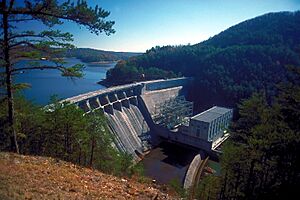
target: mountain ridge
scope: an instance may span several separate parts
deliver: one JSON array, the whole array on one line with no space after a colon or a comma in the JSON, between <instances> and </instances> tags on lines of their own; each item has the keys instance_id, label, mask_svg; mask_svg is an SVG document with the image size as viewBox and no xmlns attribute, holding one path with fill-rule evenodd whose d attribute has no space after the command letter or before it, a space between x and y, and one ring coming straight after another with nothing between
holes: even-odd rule
<instances>
[{"instance_id":1,"label":"mountain ridge","mask_svg":"<svg viewBox=\"0 0 300 200\"><path fill-rule=\"evenodd\" d=\"M83 61L84 62L93 62L110 61L127 60L129 57L134 56L141 55L141 53L135 52L127 52L109 51L101 50L90 48L74 48L76 49L72 49L65 51L67 52L62 53L62 56L67 57L75 57Z\"/></svg>"},{"instance_id":2,"label":"mountain ridge","mask_svg":"<svg viewBox=\"0 0 300 200\"><path fill-rule=\"evenodd\" d=\"M186 76L191 76L195 78L195 83L190 91L190 100L194 101L196 110L200 111L217 104L223 106L235 107L240 100L250 97L255 92L259 92L263 91L270 96L274 95L277 91L277 83L286 81L290 76L288 65L300 66L300 11L286 12L270 13L247 20L231 27L209 39L194 45L153 47L141 55L129 58L125 63L121 63L106 73L110 76L110 80L118 80L125 72L134 68L146 70L144 69L157 68L161 70L169 71ZM204 95L200 97L196 95L200 91ZM134 74L135 78L141 76Z\"/></svg>"},{"instance_id":3,"label":"mountain ridge","mask_svg":"<svg viewBox=\"0 0 300 200\"><path fill-rule=\"evenodd\" d=\"M262 33L262 30L267 30L267 34L271 34L275 32L279 32L283 36L290 36L291 32L290 31L294 32L296 27L298 33L300 29L295 26L300 23L300 11L291 12L287 11L283 11L281 12L273 12L261 15L244 21L232 26L216 35L202 42L195 44L196 45L202 45L200 44L208 45L212 45L218 47L223 47L230 46L231 38L237 34L240 36L243 36L234 41L231 45L239 44L242 45L255 45L259 43L267 45L273 45L277 42L273 40L270 41L265 33ZM296 19L293 26L291 30L278 20L292 21L290 20ZM290 43L289 45L296 44L300 42L300 37L296 37L292 38L297 40ZM248 31L256 32L254 37L250 38L249 32L245 32ZM240 34L239 31L241 27L247 27L247 29L242 29ZM256 39L259 38L259 41L253 41L253 39ZM277 27L272 25L277 24ZM283 40L287 42L287 39ZM220 41L221 38L222 44ZM224 45L217 44L219 43Z\"/></svg>"}]
</instances>

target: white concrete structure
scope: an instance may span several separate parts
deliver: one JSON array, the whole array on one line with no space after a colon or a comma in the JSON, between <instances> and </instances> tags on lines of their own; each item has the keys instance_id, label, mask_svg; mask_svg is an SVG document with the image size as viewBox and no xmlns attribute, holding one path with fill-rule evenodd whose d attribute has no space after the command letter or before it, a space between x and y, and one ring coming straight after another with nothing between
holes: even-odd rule
<instances>
[{"instance_id":1,"label":"white concrete structure","mask_svg":"<svg viewBox=\"0 0 300 200\"><path fill-rule=\"evenodd\" d=\"M231 109L215 106L205 111L194 116L190 119L189 128L189 134L207 141L212 142L213 142L222 137L227 129L232 118L233 112L233 110Z\"/></svg>"},{"instance_id":2,"label":"white concrete structure","mask_svg":"<svg viewBox=\"0 0 300 200\"><path fill-rule=\"evenodd\" d=\"M230 136L226 133L233 116L233 110L228 108L215 106L211 108L190 118L187 122L179 127L179 133L182 133L182 137L180 140L185 142L187 144L207 150L214 150L223 142Z\"/></svg>"}]
</instances>

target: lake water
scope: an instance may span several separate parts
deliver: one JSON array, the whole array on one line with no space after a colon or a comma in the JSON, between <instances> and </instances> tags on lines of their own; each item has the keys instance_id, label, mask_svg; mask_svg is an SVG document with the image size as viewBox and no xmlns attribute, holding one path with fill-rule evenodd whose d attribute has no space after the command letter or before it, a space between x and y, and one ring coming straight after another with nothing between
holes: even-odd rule
<instances>
[{"instance_id":1,"label":"lake water","mask_svg":"<svg viewBox=\"0 0 300 200\"><path fill-rule=\"evenodd\" d=\"M70 66L79 63L85 66L84 72L85 76L82 78L71 79L66 77L62 77L59 71L55 70L35 70L25 71L24 73L16 75L15 78L16 82L27 83L31 84L31 88L23 90L21 93L28 99L32 100L36 103L44 105L48 103L52 95L58 95L58 97L62 99L88 92L105 88L104 86L97 84L98 81L105 78L107 70L114 67L116 63L100 64L94 64L81 62L79 59L73 58L68 58L64 60L67 62L66 66ZM17 64L17 67L24 66L28 61L22 61ZM48 64L50 63L47 61L40 61Z\"/></svg>"}]
</instances>

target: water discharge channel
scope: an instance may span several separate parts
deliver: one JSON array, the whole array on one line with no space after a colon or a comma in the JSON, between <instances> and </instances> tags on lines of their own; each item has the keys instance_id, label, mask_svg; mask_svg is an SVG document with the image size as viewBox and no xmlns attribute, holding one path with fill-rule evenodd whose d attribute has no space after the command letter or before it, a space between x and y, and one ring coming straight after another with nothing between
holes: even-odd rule
<instances>
[{"instance_id":1,"label":"water discharge channel","mask_svg":"<svg viewBox=\"0 0 300 200\"><path fill-rule=\"evenodd\" d=\"M174 180L179 182L182 184L184 180L189 165L197 153L196 151L189 149L173 144L165 142L162 142L160 145L151 150L151 152L145 156L143 160L141 161L144 167L146 176L150 177L160 183L164 184L168 184Z\"/></svg>"}]
</instances>

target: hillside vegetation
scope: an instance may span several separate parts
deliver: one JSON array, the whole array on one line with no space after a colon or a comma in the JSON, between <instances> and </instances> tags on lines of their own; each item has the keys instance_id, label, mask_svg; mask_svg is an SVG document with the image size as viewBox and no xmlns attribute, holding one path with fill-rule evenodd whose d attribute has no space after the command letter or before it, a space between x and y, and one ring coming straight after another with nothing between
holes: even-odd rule
<instances>
[{"instance_id":1,"label":"hillside vegetation","mask_svg":"<svg viewBox=\"0 0 300 200\"><path fill-rule=\"evenodd\" d=\"M110 61L127 60L129 57L134 56L140 55L140 53L126 52L121 52L107 51L94 49L86 48L74 48L76 49L71 49L66 51L62 56L69 57L75 57L83 61L84 62L97 62Z\"/></svg>"},{"instance_id":2,"label":"hillside vegetation","mask_svg":"<svg viewBox=\"0 0 300 200\"><path fill-rule=\"evenodd\" d=\"M0 152L0 199L6 200L15 199L100 199L158 199L174 199L176 198L167 194L168 189L164 187L150 184L140 183L133 179L114 177L89 168L84 168L74 164L47 157L27 156L9 153ZM165 192L160 191L164 188Z\"/></svg>"},{"instance_id":3,"label":"hillside vegetation","mask_svg":"<svg viewBox=\"0 0 300 200\"><path fill-rule=\"evenodd\" d=\"M190 99L195 102L196 110L201 110L215 104L226 106L235 106L241 99L250 97L253 92L264 90L268 96L272 96L277 92L275 86L278 82L287 80L289 76L286 69L286 65L300 65L300 60L299 56L300 48L300 11L296 12L288 12L270 13L245 21L226 30L208 40L195 45L154 47L147 51L145 54L131 58L126 62L107 72L108 77L111 81L116 80L128 71L127 69L136 68L144 70L158 68L159 70L172 71L176 74L195 77L195 83L190 93ZM131 79L136 81L136 75ZM127 75L127 82L131 77ZM124 69L120 70L123 64ZM198 95L200 90L202 95ZM145 80L149 77L143 77Z\"/></svg>"}]
</instances>

